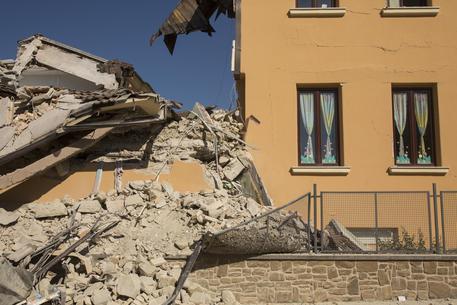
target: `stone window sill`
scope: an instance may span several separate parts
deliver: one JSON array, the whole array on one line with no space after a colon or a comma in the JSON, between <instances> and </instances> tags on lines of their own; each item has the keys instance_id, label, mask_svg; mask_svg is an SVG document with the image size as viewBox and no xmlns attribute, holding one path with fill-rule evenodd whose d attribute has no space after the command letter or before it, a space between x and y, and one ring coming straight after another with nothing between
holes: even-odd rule
<instances>
[{"instance_id":1,"label":"stone window sill","mask_svg":"<svg viewBox=\"0 0 457 305\"><path fill-rule=\"evenodd\" d=\"M340 176L344 176L348 175L350 171L350 167L340 166L322 166L310 167L301 166L299 167L294 167L290 168L290 173L293 175L319 175Z\"/></svg>"},{"instance_id":2,"label":"stone window sill","mask_svg":"<svg viewBox=\"0 0 457 305\"><path fill-rule=\"evenodd\" d=\"M381 16L384 17L435 17L439 12L440 8L438 7L401 7L395 8L390 7L382 9Z\"/></svg>"},{"instance_id":3,"label":"stone window sill","mask_svg":"<svg viewBox=\"0 0 457 305\"><path fill-rule=\"evenodd\" d=\"M389 176L390 175L423 175L442 176L446 175L449 171L449 168L445 167L419 167L393 166L388 169Z\"/></svg>"},{"instance_id":4,"label":"stone window sill","mask_svg":"<svg viewBox=\"0 0 457 305\"><path fill-rule=\"evenodd\" d=\"M337 8L334 7L330 8L299 8L289 9L288 14L289 18L296 18L317 17L342 17L346 14L346 10L345 8L335 7Z\"/></svg>"}]
</instances>

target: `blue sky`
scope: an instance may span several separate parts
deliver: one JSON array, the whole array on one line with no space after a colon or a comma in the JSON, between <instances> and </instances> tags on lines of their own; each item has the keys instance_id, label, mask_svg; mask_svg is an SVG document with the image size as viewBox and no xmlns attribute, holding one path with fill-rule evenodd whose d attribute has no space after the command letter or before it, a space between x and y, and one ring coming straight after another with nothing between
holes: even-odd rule
<instances>
[{"instance_id":1,"label":"blue sky","mask_svg":"<svg viewBox=\"0 0 457 305\"><path fill-rule=\"evenodd\" d=\"M210 105L228 107L232 98L233 78L230 72L231 42L234 37L235 29L234 21L222 16L213 23L216 33L211 37L204 33L194 33L187 36L179 36L173 57L169 53L160 37L151 48L148 42L151 34L155 32L176 5L179 0L136 0L132 1L110 0L81 0L73 1L51 0L34 1L16 0L4 0L2 4L2 16L0 20L0 26L3 30L1 35L0 52L0 59L15 58L17 41L37 33L73 46L108 59L119 59L133 64L140 75L151 84L153 88L165 97L182 102L187 109L197 101Z\"/></svg>"}]
</instances>

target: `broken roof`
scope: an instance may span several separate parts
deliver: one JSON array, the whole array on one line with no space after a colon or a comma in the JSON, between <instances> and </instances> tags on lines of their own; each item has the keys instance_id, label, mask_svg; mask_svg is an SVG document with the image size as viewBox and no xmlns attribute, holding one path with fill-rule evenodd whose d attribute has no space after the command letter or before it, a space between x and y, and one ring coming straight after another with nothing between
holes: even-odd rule
<instances>
[{"instance_id":1,"label":"broken roof","mask_svg":"<svg viewBox=\"0 0 457 305\"><path fill-rule=\"evenodd\" d=\"M217 10L216 18L221 14L227 15L230 19L235 17L234 3L233 0L181 0L177 6L155 34L150 39L151 46L153 42L162 35L164 35L164 41L170 53L173 53L178 34L188 34L195 31L200 31L208 33L210 36L215 30L211 25L209 20Z\"/></svg>"},{"instance_id":2,"label":"broken roof","mask_svg":"<svg viewBox=\"0 0 457 305\"><path fill-rule=\"evenodd\" d=\"M68 141L63 135L73 133L75 143L87 137L87 133L99 129L107 131L99 134L101 138L114 127L143 125L165 121L167 114L167 107L170 103L155 93L150 86L137 75L132 65L116 60L110 61L55 41L40 35L35 35L19 42L17 59L0 61L0 165L22 158L30 159L27 153L38 148L45 152L37 160L27 161L25 167L16 168L12 164L9 171L4 168L0 172L0 191L21 182L59 162L63 159L55 157L43 167L36 164L55 152L55 145L63 150L66 146L59 143L64 139ZM70 151L69 157L86 148L87 144Z\"/></svg>"}]
</instances>

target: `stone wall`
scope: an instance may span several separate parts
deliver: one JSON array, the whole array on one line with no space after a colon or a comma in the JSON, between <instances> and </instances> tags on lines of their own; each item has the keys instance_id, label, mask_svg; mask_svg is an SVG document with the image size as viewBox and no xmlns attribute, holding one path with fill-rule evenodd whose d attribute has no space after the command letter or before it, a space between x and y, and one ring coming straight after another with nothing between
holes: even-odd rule
<instances>
[{"instance_id":1,"label":"stone wall","mask_svg":"<svg viewBox=\"0 0 457 305\"><path fill-rule=\"evenodd\" d=\"M390 300L397 296L406 296L408 300L421 300L441 298L457 298L457 257L429 256L418 257L394 256L385 257L379 256L341 256L337 259L325 259L315 256L283 256L277 255L250 259L219 257L203 257L198 261L185 286L190 293L196 292L203 292L216 295L225 290L231 291L240 303L289 303L304 302L376 300Z\"/></svg>"}]
</instances>

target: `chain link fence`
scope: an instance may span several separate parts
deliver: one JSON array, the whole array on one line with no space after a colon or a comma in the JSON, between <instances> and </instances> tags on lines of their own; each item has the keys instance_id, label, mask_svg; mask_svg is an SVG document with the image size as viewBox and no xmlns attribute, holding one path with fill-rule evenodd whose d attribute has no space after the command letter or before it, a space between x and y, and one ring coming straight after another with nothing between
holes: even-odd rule
<instances>
[{"instance_id":1,"label":"chain link fence","mask_svg":"<svg viewBox=\"0 0 457 305\"><path fill-rule=\"evenodd\" d=\"M426 253L434 250L434 244L432 236L433 226L431 205L429 192L321 192L320 196L320 219L319 223L321 230L327 230L333 221L346 229L339 231L360 246L356 251L349 249L350 252L404 253ZM324 252L329 252L325 249L320 249Z\"/></svg>"},{"instance_id":2,"label":"chain link fence","mask_svg":"<svg viewBox=\"0 0 457 305\"><path fill-rule=\"evenodd\" d=\"M441 215L441 223L442 233L441 231L442 238L443 252L448 253L457 253L457 191L444 191L440 193Z\"/></svg>"}]
</instances>

